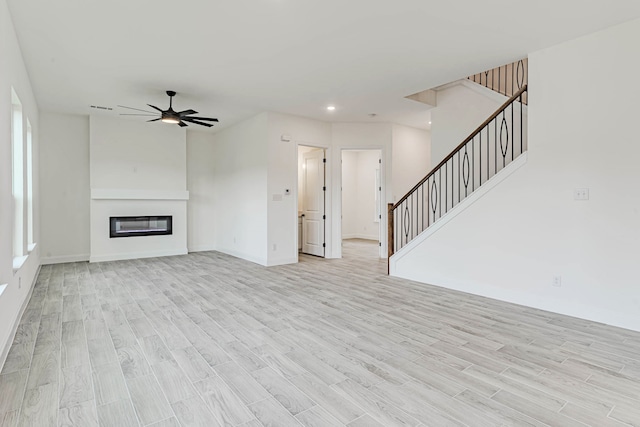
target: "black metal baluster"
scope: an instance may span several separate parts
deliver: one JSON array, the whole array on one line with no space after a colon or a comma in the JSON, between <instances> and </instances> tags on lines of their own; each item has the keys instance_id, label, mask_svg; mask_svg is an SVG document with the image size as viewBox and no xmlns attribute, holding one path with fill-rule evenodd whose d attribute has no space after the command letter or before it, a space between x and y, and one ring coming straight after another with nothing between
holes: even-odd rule
<instances>
[{"instance_id":1,"label":"black metal baluster","mask_svg":"<svg viewBox=\"0 0 640 427\"><path fill-rule=\"evenodd\" d=\"M460 174L460 151L458 151L458 203L459 203L461 199L460 196L461 193L460 188L461 175Z\"/></svg>"},{"instance_id":2,"label":"black metal baluster","mask_svg":"<svg viewBox=\"0 0 640 427\"><path fill-rule=\"evenodd\" d=\"M413 217L412 213L413 209L413 193L412 196L410 198L411 204L410 202L409 217L410 221L409 226L409 235L411 235L413 240Z\"/></svg>"},{"instance_id":3,"label":"black metal baluster","mask_svg":"<svg viewBox=\"0 0 640 427\"><path fill-rule=\"evenodd\" d=\"M521 154L523 151L523 109L522 96L522 92L519 97L520 103L520 130Z\"/></svg>"},{"instance_id":4,"label":"black metal baluster","mask_svg":"<svg viewBox=\"0 0 640 427\"><path fill-rule=\"evenodd\" d=\"M438 171L439 182L437 192L438 195L441 194L441 188L442 190L441 181L441 173L442 169L440 168ZM438 203L439 218L441 218L442 214L442 210L441 208L442 206L441 197L437 197Z\"/></svg>"},{"instance_id":5,"label":"black metal baluster","mask_svg":"<svg viewBox=\"0 0 640 427\"><path fill-rule=\"evenodd\" d=\"M494 121L494 176L497 172L497 130L496 125L497 127L497 122L494 118L493 123Z\"/></svg>"},{"instance_id":6,"label":"black metal baluster","mask_svg":"<svg viewBox=\"0 0 640 427\"><path fill-rule=\"evenodd\" d=\"M511 109L511 131L513 134L514 126L514 113L513 108L514 110L514 104L512 103L510 107ZM512 162L514 159L514 149L515 141L512 141L511 150L512 158ZM514 139L516 138L511 138Z\"/></svg>"},{"instance_id":7,"label":"black metal baluster","mask_svg":"<svg viewBox=\"0 0 640 427\"><path fill-rule=\"evenodd\" d=\"M431 224L431 218L430 214L431 208L431 188L429 184L429 180L426 181L427 187L427 208L428 206L427 213L427 226L428 228Z\"/></svg>"},{"instance_id":8,"label":"black metal baluster","mask_svg":"<svg viewBox=\"0 0 640 427\"><path fill-rule=\"evenodd\" d=\"M482 184L482 140L480 135L479 142L479 186L483 185Z\"/></svg>"},{"instance_id":9,"label":"black metal baluster","mask_svg":"<svg viewBox=\"0 0 640 427\"><path fill-rule=\"evenodd\" d=\"M420 216L419 218L420 212L420 203L419 190L416 190L416 226L417 234L420 234L421 231L420 226Z\"/></svg>"},{"instance_id":10,"label":"black metal baluster","mask_svg":"<svg viewBox=\"0 0 640 427\"><path fill-rule=\"evenodd\" d=\"M403 213L401 209L398 209L399 212L397 213L400 213L399 218L398 225L399 227L398 232L399 242L399 246L401 249L403 245L402 242L402 236L403 214L402 216Z\"/></svg>"},{"instance_id":11,"label":"black metal baluster","mask_svg":"<svg viewBox=\"0 0 640 427\"><path fill-rule=\"evenodd\" d=\"M453 157L451 159L452 166L451 169L451 185L452 183L451 190L451 196L452 208L453 208L455 204L454 195L454 171L455 165Z\"/></svg>"},{"instance_id":12,"label":"black metal baluster","mask_svg":"<svg viewBox=\"0 0 640 427\"><path fill-rule=\"evenodd\" d=\"M393 237L393 241L388 243L392 245L394 254L398 249L396 242L397 240L397 234L396 236L397 229L397 225L396 208L392 208L393 216L393 222L391 225L394 231Z\"/></svg>"},{"instance_id":13,"label":"black metal baluster","mask_svg":"<svg viewBox=\"0 0 640 427\"><path fill-rule=\"evenodd\" d=\"M487 138L486 142L487 150L487 168L486 166L487 174L487 180L489 180L490 168L490 147L489 149L490 143L489 145L488 131L487 134ZM482 131L480 131L479 134L480 134L480 138L482 138Z\"/></svg>"},{"instance_id":14,"label":"black metal baluster","mask_svg":"<svg viewBox=\"0 0 640 427\"><path fill-rule=\"evenodd\" d=\"M514 71L515 67L513 62L511 65L511 95L512 97L515 93L514 86L514 80L515 76Z\"/></svg>"},{"instance_id":15,"label":"black metal baluster","mask_svg":"<svg viewBox=\"0 0 640 427\"><path fill-rule=\"evenodd\" d=\"M447 177L448 177L447 173L448 169L447 170L448 165L448 161L447 161L444 166L445 166L445 185L444 189L445 199L445 214L448 210L448 202L447 197L448 193L447 188L448 190L448 181Z\"/></svg>"},{"instance_id":16,"label":"black metal baluster","mask_svg":"<svg viewBox=\"0 0 640 427\"><path fill-rule=\"evenodd\" d=\"M424 231L424 189L423 184L415 191L420 191L421 188L422 190L422 196L420 199L422 212L421 217L421 231Z\"/></svg>"}]
</instances>

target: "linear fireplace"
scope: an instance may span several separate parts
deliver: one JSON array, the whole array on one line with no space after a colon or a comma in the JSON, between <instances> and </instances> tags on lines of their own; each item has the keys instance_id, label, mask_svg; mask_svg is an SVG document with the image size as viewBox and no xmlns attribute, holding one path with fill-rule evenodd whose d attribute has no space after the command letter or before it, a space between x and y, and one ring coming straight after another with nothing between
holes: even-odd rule
<instances>
[{"instance_id":1,"label":"linear fireplace","mask_svg":"<svg viewBox=\"0 0 640 427\"><path fill-rule=\"evenodd\" d=\"M165 235L172 235L172 216L138 216L136 217L110 217L110 238L142 236Z\"/></svg>"}]
</instances>

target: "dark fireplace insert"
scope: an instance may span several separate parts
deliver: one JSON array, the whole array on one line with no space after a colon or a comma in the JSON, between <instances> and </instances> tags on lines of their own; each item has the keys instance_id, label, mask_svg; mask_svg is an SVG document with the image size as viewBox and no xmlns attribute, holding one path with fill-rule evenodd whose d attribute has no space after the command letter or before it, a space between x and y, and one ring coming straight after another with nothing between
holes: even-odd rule
<instances>
[{"instance_id":1,"label":"dark fireplace insert","mask_svg":"<svg viewBox=\"0 0 640 427\"><path fill-rule=\"evenodd\" d=\"M172 235L172 216L137 216L135 217L110 217L110 238L161 235Z\"/></svg>"}]
</instances>

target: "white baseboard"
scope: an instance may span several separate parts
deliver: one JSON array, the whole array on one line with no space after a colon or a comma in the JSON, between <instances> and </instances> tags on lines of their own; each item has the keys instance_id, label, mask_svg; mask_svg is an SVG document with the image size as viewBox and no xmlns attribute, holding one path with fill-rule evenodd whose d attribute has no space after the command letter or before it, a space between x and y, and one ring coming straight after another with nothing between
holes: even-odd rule
<instances>
[{"instance_id":1,"label":"white baseboard","mask_svg":"<svg viewBox=\"0 0 640 427\"><path fill-rule=\"evenodd\" d=\"M57 264L61 263L65 263L80 262L89 261L91 255L87 254L80 254L78 255L69 255L61 256L45 257L41 257L41 265Z\"/></svg>"},{"instance_id":2,"label":"white baseboard","mask_svg":"<svg viewBox=\"0 0 640 427\"><path fill-rule=\"evenodd\" d=\"M238 258L246 260L263 266L267 266L267 259L257 257L236 251L223 248L217 248L216 251Z\"/></svg>"},{"instance_id":3,"label":"white baseboard","mask_svg":"<svg viewBox=\"0 0 640 427\"><path fill-rule=\"evenodd\" d=\"M196 252L213 251L217 250L216 249L215 245L211 244L212 245L200 245L189 247L188 250L189 253Z\"/></svg>"},{"instance_id":4,"label":"white baseboard","mask_svg":"<svg viewBox=\"0 0 640 427\"><path fill-rule=\"evenodd\" d=\"M184 249L180 249L157 251L151 251L128 253L109 254L105 255L95 256L91 256L88 261L92 263L97 262L102 262L124 260L148 258L159 257L172 256L185 255L189 253L185 247Z\"/></svg>"},{"instance_id":5,"label":"white baseboard","mask_svg":"<svg viewBox=\"0 0 640 427\"><path fill-rule=\"evenodd\" d=\"M32 296L33 292L41 267L39 265L32 281L28 294L25 299L19 311L18 316L14 319L12 327L10 331L9 338L5 345L0 354L0 371L5 363L9 352L15 338L15 335L17 331L17 327L19 326L21 319Z\"/></svg>"},{"instance_id":6,"label":"white baseboard","mask_svg":"<svg viewBox=\"0 0 640 427\"><path fill-rule=\"evenodd\" d=\"M355 233L357 234L346 234L342 236L342 240L353 239L360 239L378 241L378 236L376 235L371 235L359 234Z\"/></svg>"},{"instance_id":7,"label":"white baseboard","mask_svg":"<svg viewBox=\"0 0 640 427\"><path fill-rule=\"evenodd\" d=\"M282 265L294 264L298 262L298 258L297 257L293 258L289 257L287 258L281 259L269 262L267 267L271 267L275 266Z\"/></svg>"}]
</instances>

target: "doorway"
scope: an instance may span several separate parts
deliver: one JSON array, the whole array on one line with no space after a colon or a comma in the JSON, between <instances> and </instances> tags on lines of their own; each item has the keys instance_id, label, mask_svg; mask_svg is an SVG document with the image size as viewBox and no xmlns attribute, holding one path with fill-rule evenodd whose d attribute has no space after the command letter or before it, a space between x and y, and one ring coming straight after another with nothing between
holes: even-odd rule
<instances>
[{"instance_id":1,"label":"doorway","mask_svg":"<svg viewBox=\"0 0 640 427\"><path fill-rule=\"evenodd\" d=\"M365 251L372 257L382 258L381 236L383 231L382 216L382 193L381 170L382 151L378 149L362 149L354 150L350 149L341 151L342 161L342 227L341 234L344 250L347 244ZM346 256L350 251L344 251Z\"/></svg>"},{"instance_id":2,"label":"doorway","mask_svg":"<svg viewBox=\"0 0 640 427\"><path fill-rule=\"evenodd\" d=\"M321 257L325 257L325 222L326 218L325 207L326 184L325 177L326 154L324 149L310 146L298 146L298 251L302 253Z\"/></svg>"}]
</instances>

